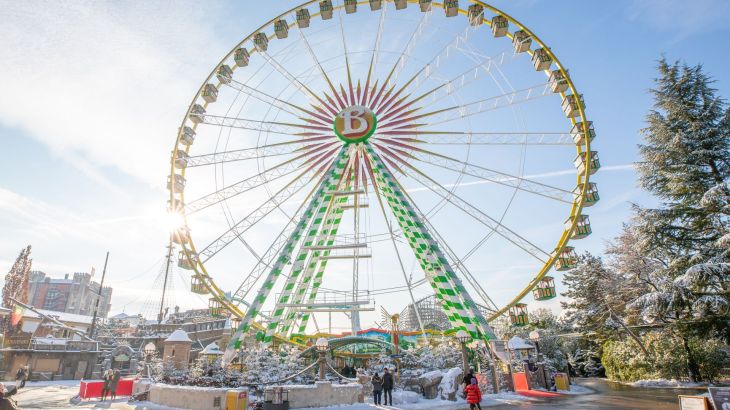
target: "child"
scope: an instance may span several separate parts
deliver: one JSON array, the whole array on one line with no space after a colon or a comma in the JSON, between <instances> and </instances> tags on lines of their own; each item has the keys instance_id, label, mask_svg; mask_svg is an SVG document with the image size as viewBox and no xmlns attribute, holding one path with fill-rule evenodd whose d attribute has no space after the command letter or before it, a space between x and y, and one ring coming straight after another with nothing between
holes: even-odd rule
<instances>
[{"instance_id":1,"label":"child","mask_svg":"<svg viewBox=\"0 0 730 410\"><path fill-rule=\"evenodd\" d=\"M470 406L470 409L473 410L476 408L481 409L480 403L482 396L481 392L478 386L476 378L472 378L470 384L465 389L466 398L467 402Z\"/></svg>"},{"instance_id":2,"label":"child","mask_svg":"<svg viewBox=\"0 0 730 410\"><path fill-rule=\"evenodd\" d=\"M376 372L371 380L373 388L373 397L375 405L381 405L381 400L383 379L379 376L377 372Z\"/></svg>"}]
</instances>

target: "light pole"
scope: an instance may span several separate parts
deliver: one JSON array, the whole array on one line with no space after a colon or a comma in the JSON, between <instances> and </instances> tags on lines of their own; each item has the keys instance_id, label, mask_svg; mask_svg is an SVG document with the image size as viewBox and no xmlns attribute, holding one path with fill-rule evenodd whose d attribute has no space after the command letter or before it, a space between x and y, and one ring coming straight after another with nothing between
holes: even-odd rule
<instances>
[{"instance_id":1,"label":"light pole","mask_svg":"<svg viewBox=\"0 0 730 410\"><path fill-rule=\"evenodd\" d=\"M456 337L457 341L461 344L462 362L463 367L465 376L468 373L469 369L466 347L466 343L468 343L471 339L470 335L462 329L456 333Z\"/></svg>"},{"instance_id":2,"label":"light pole","mask_svg":"<svg viewBox=\"0 0 730 410\"><path fill-rule=\"evenodd\" d=\"M319 356L319 380L324 381L325 377L326 354L329 349L329 343L327 338L321 337L316 342L315 347L318 352Z\"/></svg>"},{"instance_id":3,"label":"light pole","mask_svg":"<svg viewBox=\"0 0 730 410\"><path fill-rule=\"evenodd\" d=\"M156 351L156 347L154 343L150 342L149 342L144 346L143 351L145 355L145 362L147 370L147 378L151 377L150 370L150 361L152 356Z\"/></svg>"},{"instance_id":4,"label":"light pole","mask_svg":"<svg viewBox=\"0 0 730 410\"><path fill-rule=\"evenodd\" d=\"M541 335L540 334L537 330L534 330L529 333L529 337L535 344L536 349L537 361L540 361L540 357L539 340Z\"/></svg>"}]
</instances>

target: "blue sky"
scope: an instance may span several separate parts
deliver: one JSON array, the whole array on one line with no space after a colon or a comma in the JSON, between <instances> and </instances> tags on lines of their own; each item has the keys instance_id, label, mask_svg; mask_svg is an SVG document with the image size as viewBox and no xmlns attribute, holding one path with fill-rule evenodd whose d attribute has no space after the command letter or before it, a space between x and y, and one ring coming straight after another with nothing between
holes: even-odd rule
<instances>
[{"instance_id":1,"label":"blue sky","mask_svg":"<svg viewBox=\"0 0 730 410\"><path fill-rule=\"evenodd\" d=\"M22 246L33 244L34 266L54 276L101 267L106 250L111 251L108 283L115 287L112 311L137 312L148 299L167 236L163 219L166 197L164 186L169 152L181 117L196 89L223 55L244 36L275 15L298 4L291 1L254 2L249 0L234 2L52 2L5 2L0 20L0 48L5 52L0 67L3 97L0 101L0 138L5 156L0 168L0 271L6 272ZM594 229L593 237L574 244L579 251L599 252L629 216L630 202L650 204L654 201L638 189L630 164L637 159L638 132L652 100L647 92L655 75L655 61L662 55L692 64L701 63L715 79L720 94L730 98L727 45L730 3L722 0L629 0L589 3L572 0L496 1L492 3L528 26L553 48L588 101L587 109L599 135L593 146L599 151L604 168L595 178L603 201L590 210ZM179 276L177 299L185 306L202 306L203 300L187 297L182 288L186 285ZM507 283L502 291L505 299L523 283Z\"/></svg>"}]
</instances>

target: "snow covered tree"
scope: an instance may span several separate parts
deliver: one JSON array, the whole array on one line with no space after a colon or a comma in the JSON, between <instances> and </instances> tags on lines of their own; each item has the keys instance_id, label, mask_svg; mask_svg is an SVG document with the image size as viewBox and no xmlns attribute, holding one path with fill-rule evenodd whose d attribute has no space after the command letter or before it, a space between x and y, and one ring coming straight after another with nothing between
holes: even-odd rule
<instances>
[{"instance_id":1,"label":"snow covered tree","mask_svg":"<svg viewBox=\"0 0 730 410\"><path fill-rule=\"evenodd\" d=\"M11 314L4 324L3 328L6 334L11 334L22 326L22 309L11 299L15 299L23 303L28 303L29 281L29 275L32 264L32 259L30 259L31 247L29 244L26 248L22 249L14 264L9 271L5 278L5 283L3 287L2 300L3 306L12 310Z\"/></svg>"}]
</instances>

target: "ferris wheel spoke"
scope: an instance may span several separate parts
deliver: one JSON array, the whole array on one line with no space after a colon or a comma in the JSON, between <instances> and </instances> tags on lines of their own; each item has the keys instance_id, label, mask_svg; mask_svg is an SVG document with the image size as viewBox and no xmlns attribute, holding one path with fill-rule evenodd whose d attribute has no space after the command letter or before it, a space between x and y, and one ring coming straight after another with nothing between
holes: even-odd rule
<instances>
[{"instance_id":1,"label":"ferris wheel spoke","mask_svg":"<svg viewBox=\"0 0 730 410\"><path fill-rule=\"evenodd\" d=\"M407 144L450 145L492 145L545 146L575 146L573 138L570 134L562 132L483 132L457 131L430 131L412 130L410 131L388 131L376 132L376 136Z\"/></svg>"},{"instance_id":2,"label":"ferris wheel spoke","mask_svg":"<svg viewBox=\"0 0 730 410\"><path fill-rule=\"evenodd\" d=\"M331 133L331 127L319 125L303 124L256 120L232 117L203 114L198 114L202 119L204 124L229 128L234 128L285 135L306 137Z\"/></svg>"},{"instance_id":3,"label":"ferris wheel spoke","mask_svg":"<svg viewBox=\"0 0 730 410\"><path fill-rule=\"evenodd\" d=\"M386 11L387 11L388 7L382 7L377 31L376 32L374 43L367 76L364 85L362 95L358 89L358 104L366 105L368 101L368 93L370 86L371 77L376 68L381 44L382 35L384 31Z\"/></svg>"},{"instance_id":4,"label":"ferris wheel spoke","mask_svg":"<svg viewBox=\"0 0 730 410\"><path fill-rule=\"evenodd\" d=\"M320 136L293 141L264 145L251 148L222 151L211 154L207 154L187 157L185 159L187 169L188 168L238 161L279 156L299 153L306 151L313 153L333 145L333 143L324 143L323 140L331 140L331 136Z\"/></svg>"},{"instance_id":5,"label":"ferris wheel spoke","mask_svg":"<svg viewBox=\"0 0 730 410\"><path fill-rule=\"evenodd\" d=\"M384 140L382 141L401 148L410 149L410 153L401 149L392 147L388 150L395 155L399 154L407 158L418 160L441 168L468 175L490 182L518 189L522 191L534 194L566 203L573 203L574 196L572 192L546 184L541 183L525 178L494 170L417 147L410 147L404 144L391 141ZM382 149L382 145L377 145Z\"/></svg>"},{"instance_id":6,"label":"ferris wheel spoke","mask_svg":"<svg viewBox=\"0 0 730 410\"><path fill-rule=\"evenodd\" d=\"M390 159L399 163L400 171L404 174L418 182L426 188L487 227L491 229L508 241L540 261L544 263L551 256L546 252L487 214L444 187L439 183L391 151L384 147L379 147Z\"/></svg>"},{"instance_id":7,"label":"ferris wheel spoke","mask_svg":"<svg viewBox=\"0 0 730 410\"><path fill-rule=\"evenodd\" d=\"M223 84L237 91L241 92L262 102L275 107L292 115L298 118L303 114L319 119L323 124L327 124L329 120L317 113L287 101L279 99L253 87L251 87L232 78L230 78L228 82ZM293 111L292 109L298 110L299 113Z\"/></svg>"},{"instance_id":8,"label":"ferris wheel spoke","mask_svg":"<svg viewBox=\"0 0 730 410\"><path fill-rule=\"evenodd\" d=\"M212 193L196 199L185 205L185 211L187 215L190 215L226 200L293 173L310 163L317 163L333 154L336 149L321 153L317 153L314 151L306 152L294 158L287 160L276 165L255 175L225 187Z\"/></svg>"},{"instance_id":9,"label":"ferris wheel spoke","mask_svg":"<svg viewBox=\"0 0 730 410\"><path fill-rule=\"evenodd\" d=\"M352 81L350 64L349 60L349 56L344 28L344 25L342 17L342 9L339 9L338 14L340 25L340 31L344 54L346 69L347 79L349 90L349 104L354 105L355 103L355 95ZM346 101L348 96L345 96Z\"/></svg>"},{"instance_id":10,"label":"ferris wheel spoke","mask_svg":"<svg viewBox=\"0 0 730 410\"><path fill-rule=\"evenodd\" d=\"M449 122L461 119L482 113L496 110L515 105L533 101L551 94L549 88L549 83L544 83L539 85L487 98L464 104L449 107L422 114L408 116L418 109L407 111L393 118L389 121L383 124L381 128L388 128L398 130L402 129L419 128L423 126L430 126ZM420 121L430 118L429 122L423 123L413 123L416 121Z\"/></svg>"}]
</instances>

